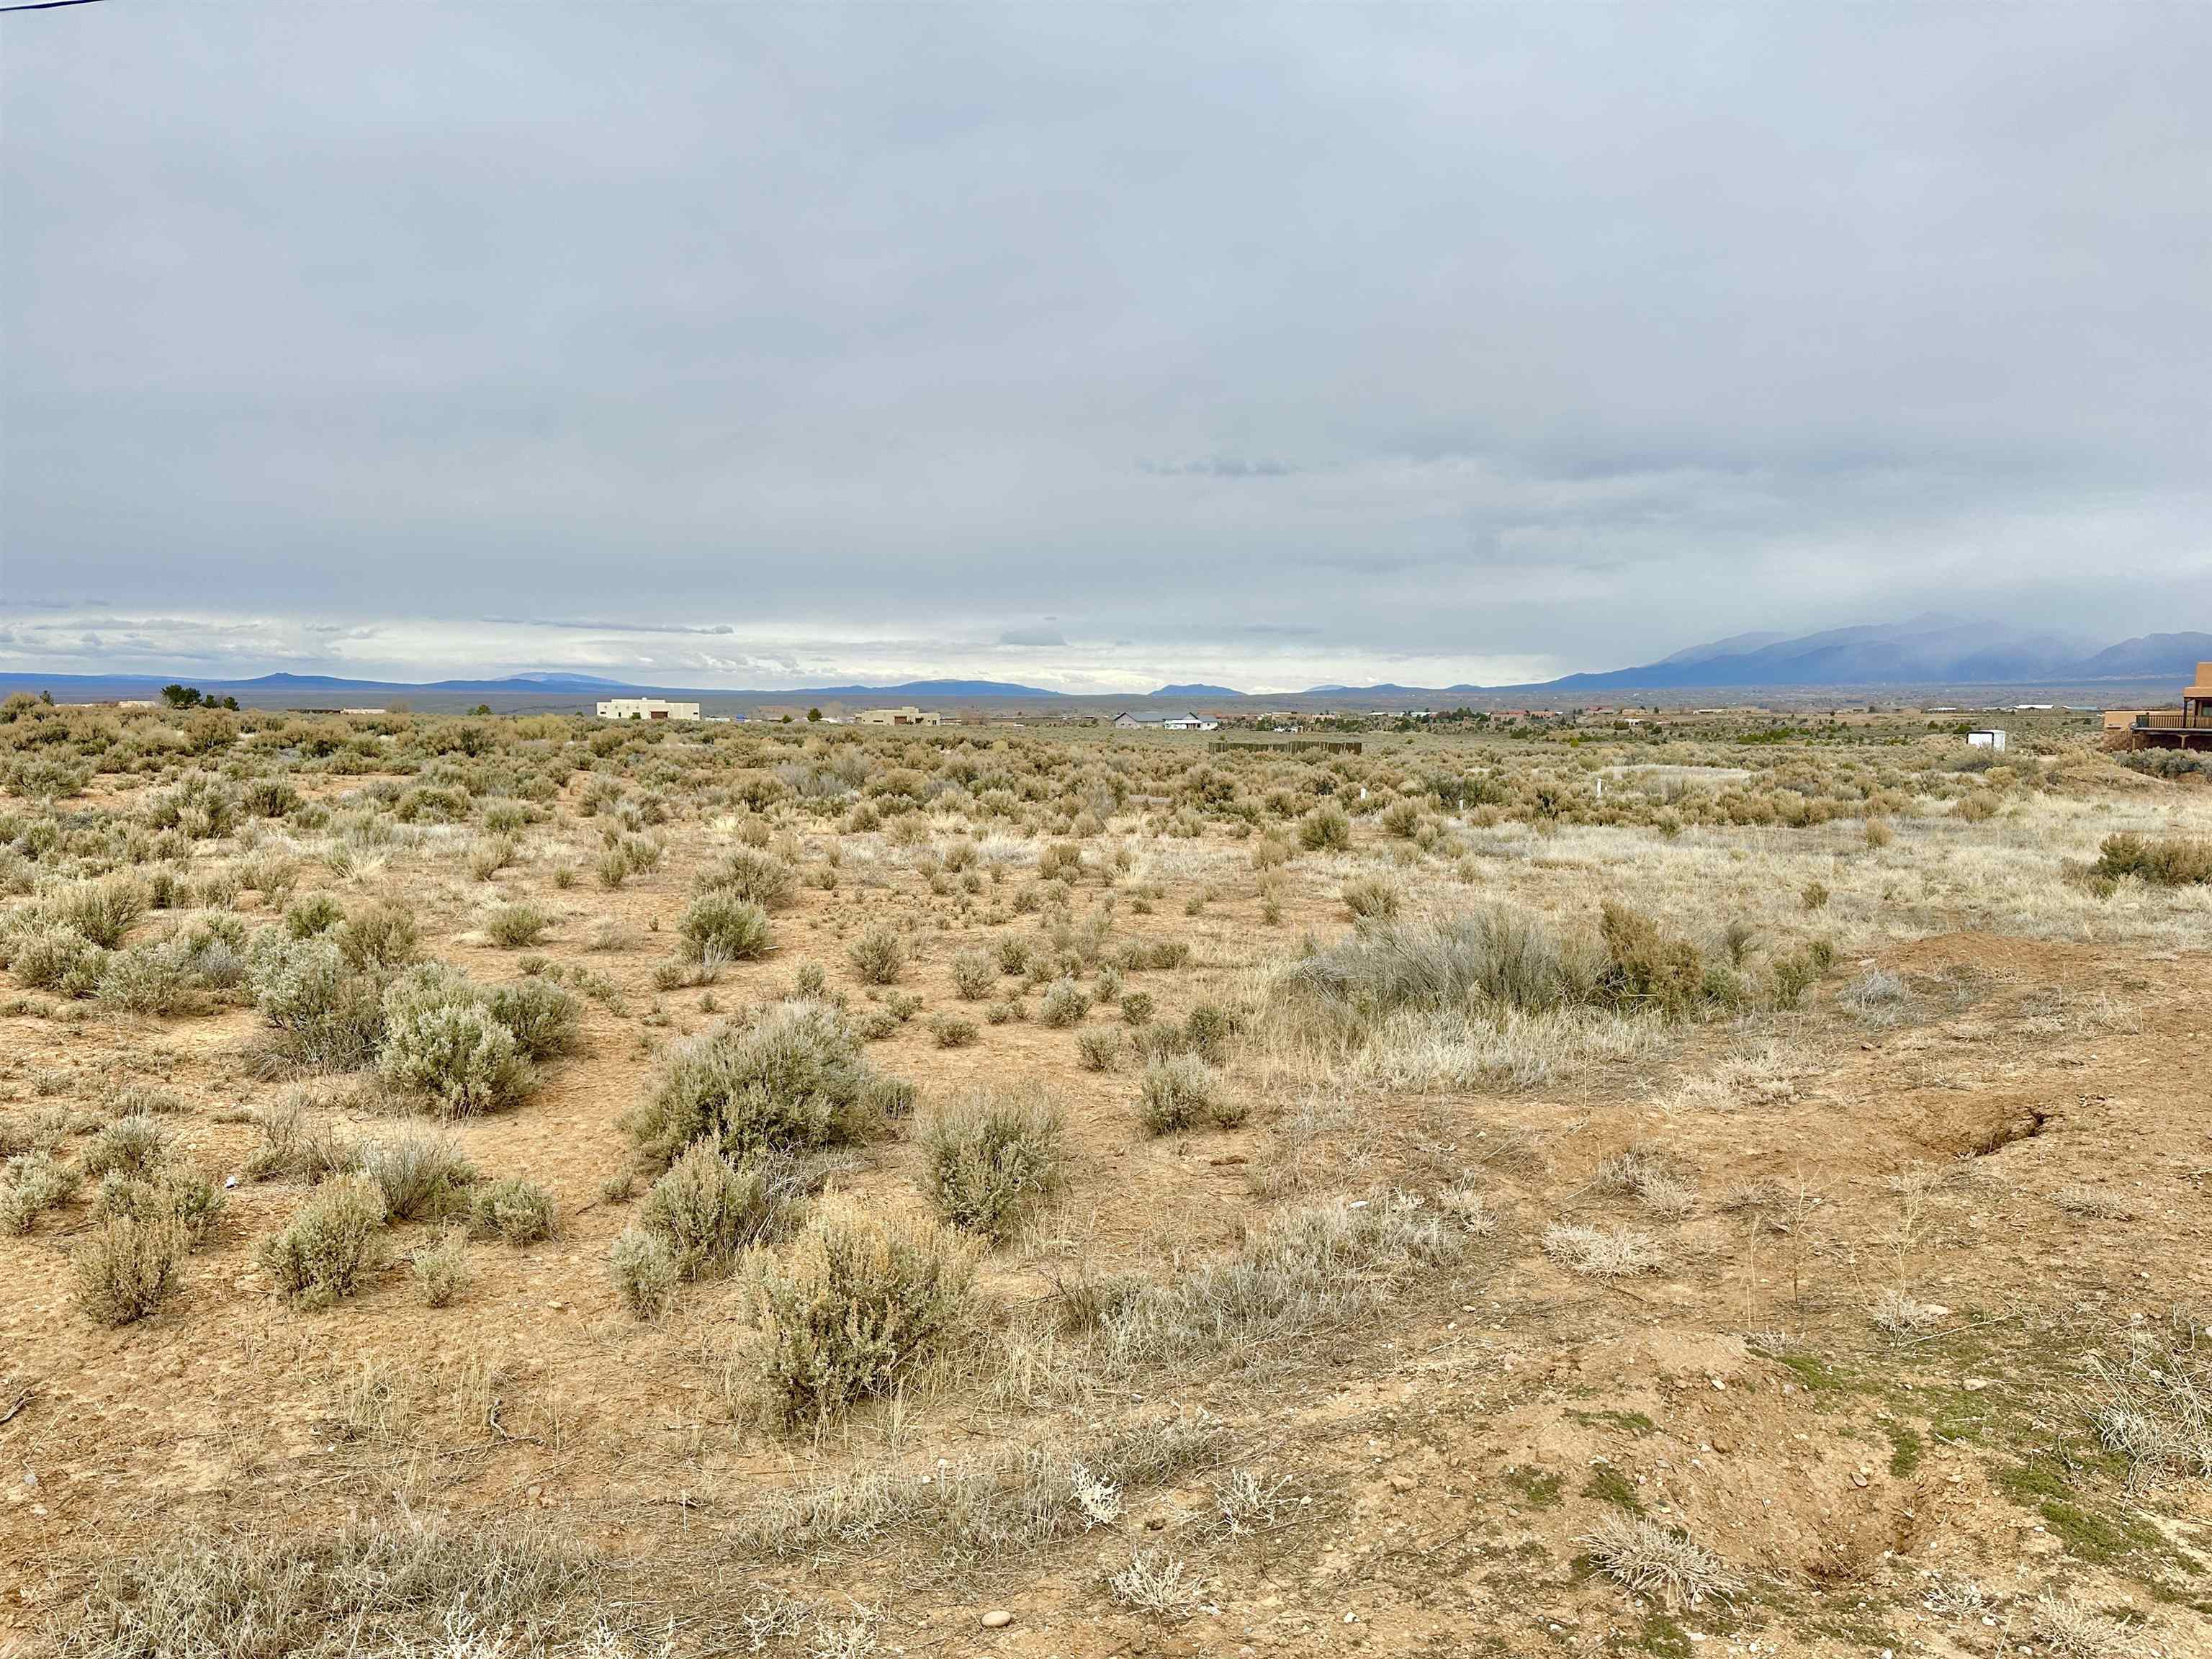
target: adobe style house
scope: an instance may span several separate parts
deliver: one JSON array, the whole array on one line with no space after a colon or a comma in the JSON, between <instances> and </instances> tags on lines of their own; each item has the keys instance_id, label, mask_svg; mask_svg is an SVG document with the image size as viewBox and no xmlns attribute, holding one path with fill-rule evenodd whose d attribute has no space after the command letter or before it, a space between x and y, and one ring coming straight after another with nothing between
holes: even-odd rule
<instances>
[{"instance_id":1,"label":"adobe style house","mask_svg":"<svg viewBox=\"0 0 2212 1659\"><path fill-rule=\"evenodd\" d=\"M942 716L938 711L923 710L911 704L893 708L883 708L863 710L855 717L857 724L884 726L937 726L942 724Z\"/></svg>"},{"instance_id":2,"label":"adobe style house","mask_svg":"<svg viewBox=\"0 0 2212 1659\"><path fill-rule=\"evenodd\" d=\"M2193 684L2184 689L2180 708L2136 712L2131 723L2118 731L2118 746L2133 749L2172 749L2212 750L2212 661L2197 663Z\"/></svg>"}]
</instances>

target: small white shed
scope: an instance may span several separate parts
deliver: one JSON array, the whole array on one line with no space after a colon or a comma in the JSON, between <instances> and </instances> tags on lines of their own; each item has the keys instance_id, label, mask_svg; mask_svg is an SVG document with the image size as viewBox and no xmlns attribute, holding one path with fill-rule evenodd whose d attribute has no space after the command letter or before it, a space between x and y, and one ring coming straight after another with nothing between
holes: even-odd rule
<instances>
[{"instance_id":1,"label":"small white shed","mask_svg":"<svg viewBox=\"0 0 2212 1659\"><path fill-rule=\"evenodd\" d=\"M1998 752L2005 751L2007 745L2007 732L2002 729L1985 729L1968 732L1967 741L1970 746L1990 749Z\"/></svg>"}]
</instances>

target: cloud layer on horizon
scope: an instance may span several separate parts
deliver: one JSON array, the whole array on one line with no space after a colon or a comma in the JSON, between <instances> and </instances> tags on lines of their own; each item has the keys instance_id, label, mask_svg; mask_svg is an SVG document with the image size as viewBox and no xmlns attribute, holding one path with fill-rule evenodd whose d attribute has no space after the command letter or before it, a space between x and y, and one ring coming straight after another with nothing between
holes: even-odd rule
<instances>
[{"instance_id":1,"label":"cloud layer on horizon","mask_svg":"<svg viewBox=\"0 0 2212 1659\"><path fill-rule=\"evenodd\" d=\"M2212 491L2203 466L2212 362L2212 101L2201 97L2212 11L2187 6L1975 10L1677 9L198 8L154 3L10 19L0 303L9 362L0 442L0 666L319 668L405 678L555 665L744 684L958 672L1095 690L1190 678L1279 687L1322 679L1486 680L1632 662L1726 633L1966 609L2102 636L2211 623Z\"/></svg>"}]
</instances>

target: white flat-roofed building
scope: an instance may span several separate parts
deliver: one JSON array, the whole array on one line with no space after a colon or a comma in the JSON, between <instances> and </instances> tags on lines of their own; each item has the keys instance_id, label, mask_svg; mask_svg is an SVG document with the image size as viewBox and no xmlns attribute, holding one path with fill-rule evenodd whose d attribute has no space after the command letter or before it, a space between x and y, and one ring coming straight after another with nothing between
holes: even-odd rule
<instances>
[{"instance_id":1,"label":"white flat-roofed building","mask_svg":"<svg viewBox=\"0 0 2212 1659\"><path fill-rule=\"evenodd\" d=\"M599 718L614 720L698 721L702 720L701 705L695 702L674 702L652 697L603 699L596 705Z\"/></svg>"}]
</instances>

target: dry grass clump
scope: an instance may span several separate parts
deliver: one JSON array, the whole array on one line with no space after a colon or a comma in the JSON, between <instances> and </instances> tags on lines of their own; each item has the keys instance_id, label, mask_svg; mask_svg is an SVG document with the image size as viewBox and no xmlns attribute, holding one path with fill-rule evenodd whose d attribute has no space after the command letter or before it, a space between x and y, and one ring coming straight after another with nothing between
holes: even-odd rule
<instances>
[{"instance_id":1,"label":"dry grass clump","mask_svg":"<svg viewBox=\"0 0 2212 1659\"><path fill-rule=\"evenodd\" d=\"M750 1350L764 1415L787 1426L828 1421L856 1401L887 1395L939 1353L968 1313L974 1262L973 1249L931 1224L872 1215L851 1200L832 1200L817 1207L786 1260L763 1259L750 1290L759 1328Z\"/></svg>"},{"instance_id":2,"label":"dry grass clump","mask_svg":"<svg viewBox=\"0 0 2212 1659\"><path fill-rule=\"evenodd\" d=\"M1607 1231L1560 1223L1548 1227L1543 1237L1544 1253L1565 1269L1583 1276L1607 1280L1657 1271L1664 1257L1650 1235L1622 1227Z\"/></svg>"},{"instance_id":3,"label":"dry grass clump","mask_svg":"<svg viewBox=\"0 0 2212 1659\"><path fill-rule=\"evenodd\" d=\"M1741 1590L1741 1583L1718 1558L1681 1533L1666 1528L1650 1520L1610 1510L1601 1516L1590 1533L1577 1539L1601 1569L1634 1595L1656 1595L1668 1610L1677 1612L1701 1606L1708 1598L1726 1601Z\"/></svg>"},{"instance_id":4,"label":"dry grass clump","mask_svg":"<svg viewBox=\"0 0 2212 1659\"><path fill-rule=\"evenodd\" d=\"M526 1652L562 1639L574 1632L591 1583L582 1565L538 1541L477 1525L452 1528L410 1516L402 1522L360 1523L332 1534L258 1539L191 1539L145 1556L104 1556L82 1600L59 1614L53 1630L62 1654L92 1659L345 1659L368 1653L482 1659L505 1649L477 1644L471 1631L506 1632Z\"/></svg>"},{"instance_id":5,"label":"dry grass clump","mask_svg":"<svg viewBox=\"0 0 2212 1659\"><path fill-rule=\"evenodd\" d=\"M927 1480L890 1468L863 1469L773 1498L739 1518L735 1541L741 1547L777 1556L815 1556L852 1550L879 1551L885 1543L928 1546L936 1554L958 1560L1016 1560L1110 1521L1128 1495L1212 1462L1223 1440L1219 1424L1202 1413L1139 1416L1093 1427L1078 1435L1023 1447L1001 1448L947 1468L930 1468Z\"/></svg>"},{"instance_id":6,"label":"dry grass clump","mask_svg":"<svg viewBox=\"0 0 2212 1659\"><path fill-rule=\"evenodd\" d=\"M2134 1206L2125 1195L2083 1183L2070 1183L2052 1193L2051 1202L2070 1213L2100 1219L2124 1219L2134 1214Z\"/></svg>"},{"instance_id":7,"label":"dry grass clump","mask_svg":"<svg viewBox=\"0 0 2212 1659\"><path fill-rule=\"evenodd\" d=\"M1165 1550L1141 1549L1135 1551L1128 1566L1111 1575L1107 1583L1111 1599L1117 1605L1170 1622L1188 1618L1197 1607L1204 1581L1182 1559L1172 1557Z\"/></svg>"},{"instance_id":8,"label":"dry grass clump","mask_svg":"<svg viewBox=\"0 0 2212 1659\"><path fill-rule=\"evenodd\" d=\"M312 1112L307 1100L297 1094L289 1094L267 1106L255 1109L252 1116L261 1131L261 1142L247 1158L244 1171L251 1180L289 1179L315 1182L352 1168L358 1155L340 1125L327 1115Z\"/></svg>"},{"instance_id":9,"label":"dry grass clump","mask_svg":"<svg viewBox=\"0 0 2212 1659\"><path fill-rule=\"evenodd\" d=\"M920 1137L923 1162L921 1185L939 1215L953 1225L997 1242L1006 1238L1026 1213L1058 1188L1065 1179L1066 1116L1058 1103L1040 1090L1024 1092L976 1091L941 1109L927 1121Z\"/></svg>"},{"instance_id":10,"label":"dry grass clump","mask_svg":"<svg viewBox=\"0 0 2212 1659\"><path fill-rule=\"evenodd\" d=\"M1292 1337L1344 1322L1362 1312L1405 1276L1455 1257L1465 1236L1445 1225L1439 1213L1401 1194L1369 1200L1335 1200L1279 1213L1228 1255L1205 1261L1162 1283L1139 1285L1096 1301L1091 1311L1109 1352L1124 1362L1154 1361Z\"/></svg>"},{"instance_id":11,"label":"dry grass clump","mask_svg":"<svg viewBox=\"0 0 2212 1659\"><path fill-rule=\"evenodd\" d=\"M2049 1652L2062 1659L2133 1659L2147 1651L2141 1639L2132 1629L2080 1604L2074 1598L2046 1591L2038 1600L2033 1615L2033 1628Z\"/></svg>"},{"instance_id":12,"label":"dry grass clump","mask_svg":"<svg viewBox=\"0 0 2212 1659\"><path fill-rule=\"evenodd\" d=\"M1279 1004L1295 1018L1340 1036L1356 1037L1388 1015L1405 1009L1426 1012L1459 1012L1474 1005L1540 1010L1586 995L1597 971L1586 952L1567 945L1540 920L1502 906L1439 921L1394 921L1358 929L1337 945L1292 963L1281 975Z\"/></svg>"},{"instance_id":13,"label":"dry grass clump","mask_svg":"<svg viewBox=\"0 0 2212 1659\"><path fill-rule=\"evenodd\" d=\"M665 1164L696 1140L716 1139L729 1157L742 1158L759 1152L799 1152L856 1143L872 1135L902 1091L866 1064L856 1036L838 1007L811 998L776 1004L744 1018L733 1018L672 1048L648 1097L626 1121L643 1154L651 1163Z\"/></svg>"},{"instance_id":14,"label":"dry grass clump","mask_svg":"<svg viewBox=\"0 0 2212 1659\"><path fill-rule=\"evenodd\" d=\"M319 1187L286 1228L263 1241L256 1256L260 1266L270 1274L280 1294L311 1307L327 1306L354 1293L381 1262L381 1231L386 1218L381 1192L368 1176L339 1176Z\"/></svg>"},{"instance_id":15,"label":"dry grass clump","mask_svg":"<svg viewBox=\"0 0 2212 1659\"><path fill-rule=\"evenodd\" d=\"M122 1326L152 1316L177 1285L181 1264L191 1246L186 1231L173 1220L115 1215L103 1222L76 1243L70 1258L78 1302L90 1317L106 1326Z\"/></svg>"},{"instance_id":16,"label":"dry grass clump","mask_svg":"<svg viewBox=\"0 0 2212 1659\"><path fill-rule=\"evenodd\" d=\"M1663 1219L1681 1220L1694 1212L1698 1201L1694 1187L1665 1156L1647 1147L1632 1147L1601 1160L1592 1176L1590 1186L1597 1191L1626 1194Z\"/></svg>"},{"instance_id":17,"label":"dry grass clump","mask_svg":"<svg viewBox=\"0 0 2212 1659\"><path fill-rule=\"evenodd\" d=\"M2212 1368L2189 1351L2173 1346L2152 1333L2131 1333L2126 1353L2118 1360L2100 1352L2087 1356L2089 1410L2102 1444L2129 1460L2130 1483L2140 1485L2169 1475L2212 1480Z\"/></svg>"}]
</instances>

